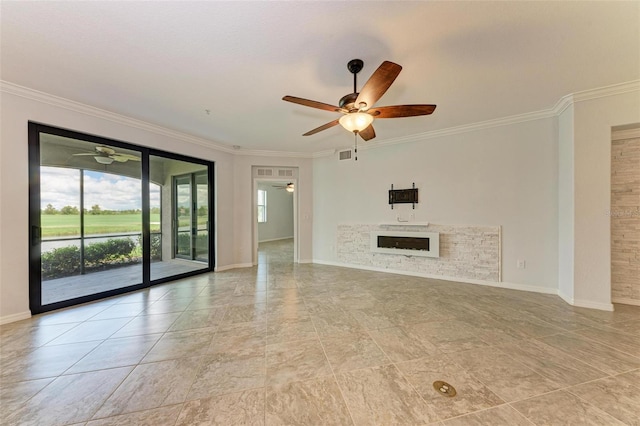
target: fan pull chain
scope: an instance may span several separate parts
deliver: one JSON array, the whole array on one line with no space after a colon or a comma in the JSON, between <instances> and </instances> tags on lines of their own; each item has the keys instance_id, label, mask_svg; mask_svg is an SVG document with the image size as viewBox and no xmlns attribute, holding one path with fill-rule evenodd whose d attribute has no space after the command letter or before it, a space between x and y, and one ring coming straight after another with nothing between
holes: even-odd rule
<instances>
[{"instance_id":1,"label":"fan pull chain","mask_svg":"<svg viewBox=\"0 0 640 426\"><path fill-rule=\"evenodd\" d=\"M358 137L358 133L356 132L354 132L355 142L355 151L354 149L355 157L355 161L357 161L357 147Z\"/></svg>"}]
</instances>

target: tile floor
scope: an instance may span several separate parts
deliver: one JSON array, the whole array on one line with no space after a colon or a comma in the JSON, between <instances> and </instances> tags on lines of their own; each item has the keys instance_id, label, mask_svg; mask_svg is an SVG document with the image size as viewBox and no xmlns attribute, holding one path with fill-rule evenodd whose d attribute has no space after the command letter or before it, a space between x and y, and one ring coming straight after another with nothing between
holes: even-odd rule
<instances>
[{"instance_id":1,"label":"tile floor","mask_svg":"<svg viewBox=\"0 0 640 426\"><path fill-rule=\"evenodd\" d=\"M0 392L0 423L10 425L293 425L393 425L397 424L478 425L640 425L640 307L617 305L615 313L573 308L554 296L317 265L292 265L291 241L261 245L259 267L198 276L98 302L43 315L1 327ZM457 396L450 398L437 394L431 383L443 379L457 388Z\"/></svg>"}]
</instances>

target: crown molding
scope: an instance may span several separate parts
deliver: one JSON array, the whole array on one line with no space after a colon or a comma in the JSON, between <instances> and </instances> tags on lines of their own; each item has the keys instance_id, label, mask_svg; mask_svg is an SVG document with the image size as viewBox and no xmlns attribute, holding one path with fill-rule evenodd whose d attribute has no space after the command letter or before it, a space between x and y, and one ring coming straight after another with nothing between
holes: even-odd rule
<instances>
[{"instance_id":1,"label":"crown molding","mask_svg":"<svg viewBox=\"0 0 640 426\"><path fill-rule=\"evenodd\" d=\"M636 91L640 91L640 79L627 82L621 83L569 94L561 98L552 109L555 115L560 115L567 108L575 103L587 101L604 97L617 95Z\"/></svg>"},{"instance_id":2,"label":"crown molding","mask_svg":"<svg viewBox=\"0 0 640 426\"><path fill-rule=\"evenodd\" d=\"M575 103L580 102L637 91L640 91L640 79L631 81L574 93L564 96L551 108L543 110L495 119L459 126L379 141L360 146L359 150L365 150L405 143L421 141L434 138L459 134L474 131L538 120L557 117L567 108ZM337 151L332 150L330 151L323 151L314 153L313 158L325 157L334 155Z\"/></svg>"},{"instance_id":3,"label":"crown molding","mask_svg":"<svg viewBox=\"0 0 640 426\"><path fill-rule=\"evenodd\" d=\"M268 157L291 158L314 158L314 153L295 152L285 151L258 150L242 149L242 148L238 150L234 150L234 155L245 156L257 156Z\"/></svg>"},{"instance_id":4,"label":"crown molding","mask_svg":"<svg viewBox=\"0 0 640 426\"><path fill-rule=\"evenodd\" d=\"M43 92L0 80L0 91L55 106L136 128L235 155L290 158L320 158L334 155L341 149L319 151L311 153L283 151L238 149L209 140L173 130L154 124L139 120ZM573 93L562 97L552 108L479 122L389 139L361 145L360 150L366 150L448 136L497 127L556 117L573 104L609 96L613 96L636 91L640 91L640 80L631 81Z\"/></svg>"},{"instance_id":5,"label":"crown molding","mask_svg":"<svg viewBox=\"0 0 640 426\"><path fill-rule=\"evenodd\" d=\"M572 94L574 102L580 102L611 96L637 91L640 91L640 79L627 82L621 83L579 92Z\"/></svg>"},{"instance_id":6,"label":"crown molding","mask_svg":"<svg viewBox=\"0 0 640 426\"><path fill-rule=\"evenodd\" d=\"M458 126L389 139L361 145L357 148L362 151L388 146L421 141L441 137L504 126L525 122L555 117L556 115L551 109L539 111L511 116ZM337 150L327 150L314 153L313 158L317 158L330 156L343 149Z\"/></svg>"},{"instance_id":7,"label":"crown molding","mask_svg":"<svg viewBox=\"0 0 640 426\"><path fill-rule=\"evenodd\" d=\"M543 110L534 112L516 115L458 126L449 128L442 129L391 139L379 141L372 144L363 145L360 149L366 150L383 146L388 146L448 136L476 131L531 121L534 121L542 119L551 118L555 116L551 110Z\"/></svg>"},{"instance_id":8,"label":"crown molding","mask_svg":"<svg viewBox=\"0 0 640 426\"><path fill-rule=\"evenodd\" d=\"M76 112L97 118L107 120L119 124L135 128L164 136L170 137L197 145L231 154L235 154L238 152L231 147L221 144L144 121L132 118L106 110L95 107L43 92L15 84L0 79L0 92L11 94L20 97Z\"/></svg>"}]
</instances>

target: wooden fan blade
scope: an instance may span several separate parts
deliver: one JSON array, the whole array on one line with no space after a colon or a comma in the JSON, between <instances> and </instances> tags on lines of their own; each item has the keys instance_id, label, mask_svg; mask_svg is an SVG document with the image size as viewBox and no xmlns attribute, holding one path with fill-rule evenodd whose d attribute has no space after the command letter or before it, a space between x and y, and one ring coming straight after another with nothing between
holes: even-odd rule
<instances>
[{"instance_id":1,"label":"wooden fan blade","mask_svg":"<svg viewBox=\"0 0 640 426\"><path fill-rule=\"evenodd\" d=\"M374 108L368 111L368 113L376 118L394 118L420 116L432 114L436 108L436 105L431 105L423 104L421 105L404 105L386 106Z\"/></svg>"},{"instance_id":2,"label":"wooden fan blade","mask_svg":"<svg viewBox=\"0 0 640 426\"><path fill-rule=\"evenodd\" d=\"M314 108L334 112L344 112L340 107L331 105L325 103L314 101L292 96L283 96L282 100Z\"/></svg>"},{"instance_id":3,"label":"wooden fan blade","mask_svg":"<svg viewBox=\"0 0 640 426\"><path fill-rule=\"evenodd\" d=\"M335 126L339 124L339 120L337 119L333 121L332 121L312 130L304 134L303 135L303 136L307 136L312 135Z\"/></svg>"},{"instance_id":4,"label":"wooden fan blade","mask_svg":"<svg viewBox=\"0 0 640 426\"><path fill-rule=\"evenodd\" d=\"M366 106L365 109L371 108L382 96L387 90L399 74L402 69L400 65L388 61L384 61L373 74L365 84L359 94L355 102L355 108L360 108L361 103L365 102Z\"/></svg>"},{"instance_id":5,"label":"wooden fan blade","mask_svg":"<svg viewBox=\"0 0 640 426\"><path fill-rule=\"evenodd\" d=\"M367 141L372 139L376 137L375 131L372 124L366 128L358 133L363 140Z\"/></svg>"},{"instance_id":6,"label":"wooden fan blade","mask_svg":"<svg viewBox=\"0 0 640 426\"><path fill-rule=\"evenodd\" d=\"M71 154L74 156L98 156L101 154L97 153L79 153L75 154Z\"/></svg>"}]
</instances>

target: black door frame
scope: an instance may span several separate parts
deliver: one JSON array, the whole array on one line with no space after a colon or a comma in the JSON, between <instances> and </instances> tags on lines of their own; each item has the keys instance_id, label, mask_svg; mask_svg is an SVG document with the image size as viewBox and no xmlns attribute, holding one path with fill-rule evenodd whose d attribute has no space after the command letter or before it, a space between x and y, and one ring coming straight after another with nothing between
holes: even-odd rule
<instances>
[{"instance_id":1,"label":"black door frame","mask_svg":"<svg viewBox=\"0 0 640 426\"><path fill-rule=\"evenodd\" d=\"M31 314L36 314L75 305L105 298L149 287L158 284L213 271L215 266L215 237L212 226L209 233L209 259L207 268L153 280L151 280L150 238L150 213L149 186L150 156L158 156L176 160L201 164L207 166L209 190L209 223L213 223L215 207L214 202L214 162L133 144L126 142L29 121L28 126L29 184L29 302ZM141 153L142 191L142 230L143 266L142 283L45 305L41 303L42 290L41 285L41 258L40 243L41 239L40 172L40 133L45 133L103 145L113 146L137 151Z\"/></svg>"},{"instance_id":2,"label":"black door frame","mask_svg":"<svg viewBox=\"0 0 640 426\"><path fill-rule=\"evenodd\" d=\"M196 238L198 234L198 208L197 206L199 201L197 188L198 182L198 176L204 174L201 170L197 172L192 172L176 175L172 177L173 205L172 217L174 218L172 222L173 244L172 250L173 254L176 258L201 262L202 260L198 258ZM177 209L178 207L178 180L186 178L189 180L190 202L190 219L189 230L190 244L188 256L179 252L179 247L178 243L180 231L179 230L179 217ZM210 228L208 220L207 227L207 233Z\"/></svg>"}]
</instances>

